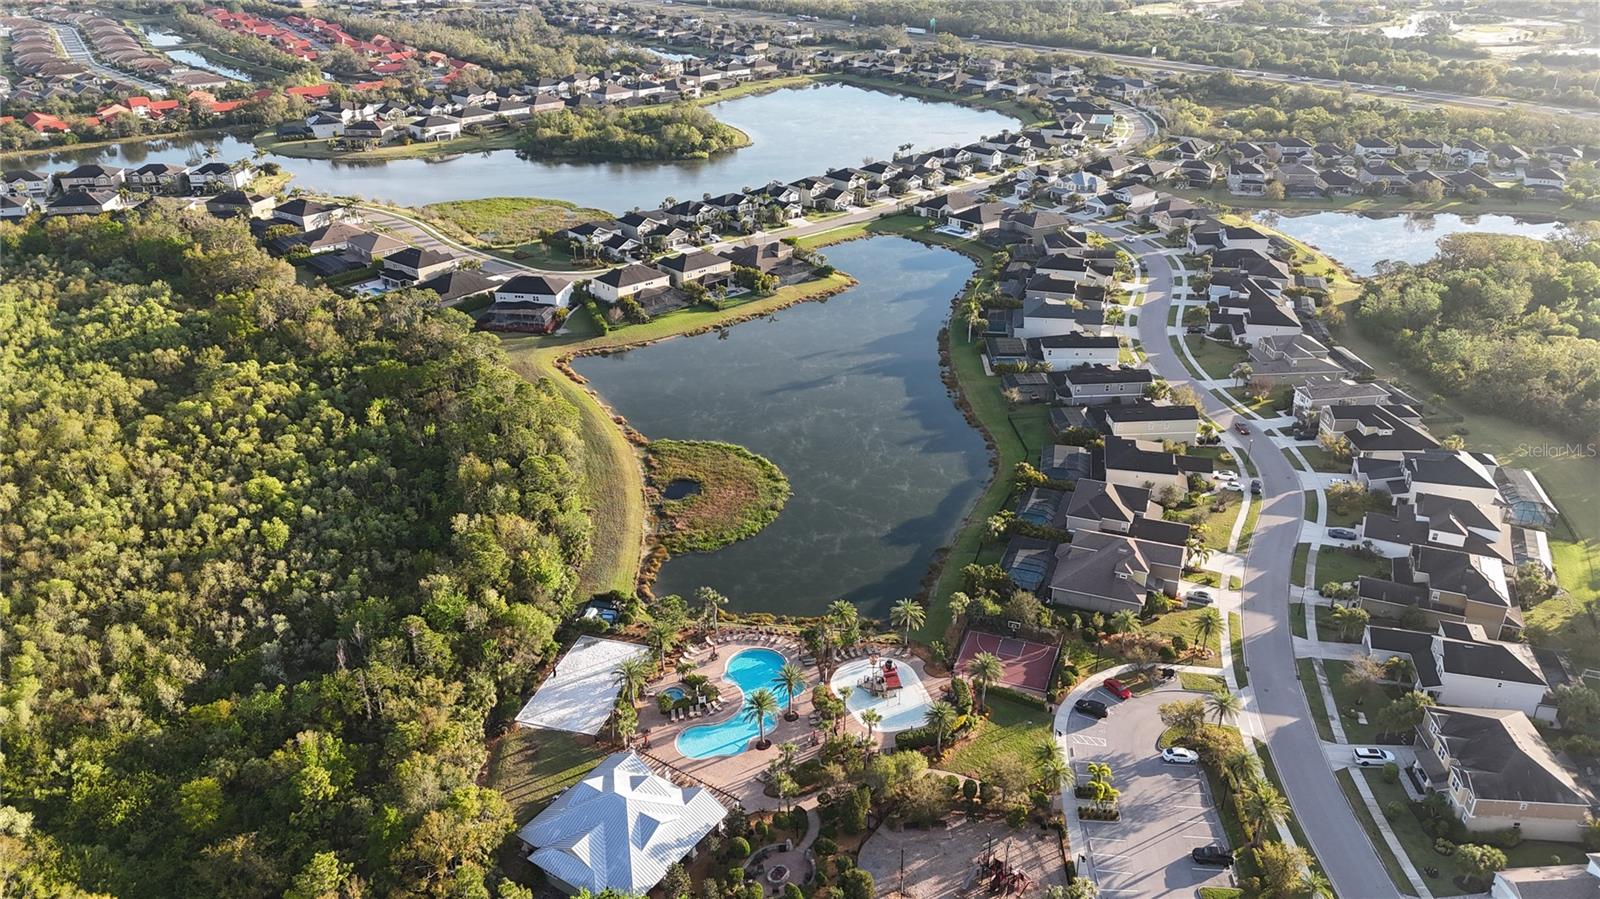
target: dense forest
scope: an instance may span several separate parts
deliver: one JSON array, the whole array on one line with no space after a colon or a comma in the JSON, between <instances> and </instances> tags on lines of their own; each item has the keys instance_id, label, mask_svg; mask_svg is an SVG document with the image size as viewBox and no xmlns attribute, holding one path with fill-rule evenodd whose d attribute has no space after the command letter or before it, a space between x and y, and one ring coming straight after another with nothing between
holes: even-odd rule
<instances>
[{"instance_id":1,"label":"dense forest","mask_svg":"<svg viewBox=\"0 0 1600 899\"><path fill-rule=\"evenodd\" d=\"M703 158L749 144L745 134L718 121L711 113L693 103L681 102L666 106L621 109L613 106L563 110L534 116L519 138L519 150L530 159L575 157L610 160L658 160Z\"/></svg>"},{"instance_id":2,"label":"dense forest","mask_svg":"<svg viewBox=\"0 0 1600 899\"><path fill-rule=\"evenodd\" d=\"M500 794L475 786L487 725L514 714L574 597L575 567L586 556L591 523L580 505L573 409L553 392L513 375L492 338L472 334L468 318L415 291L358 299L296 284L293 269L258 250L245 227L193 213L152 212L119 219L66 217L0 226L0 384L0 622L0 736L5 752L0 820L0 894L21 896L230 897L486 896L488 856L514 825Z\"/></svg>"},{"instance_id":3,"label":"dense forest","mask_svg":"<svg viewBox=\"0 0 1600 899\"><path fill-rule=\"evenodd\" d=\"M1218 139L1264 139L1295 135L1312 141L1331 141L1347 145L1361 137L1378 136L1393 139L1424 136L1438 140L1473 139L1488 146L1505 140L1529 149L1558 144L1583 145L1600 141L1600 130L1586 120L1530 113L1520 109L1482 110L1438 106L1409 107L1381 99L1310 87L1292 87L1238 78L1229 72L1185 79L1182 90L1157 102L1172 134Z\"/></svg>"},{"instance_id":4,"label":"dense forest","mask_svg":"<svg viewBox=\"0 0 1600 899\"><path fill-rule=\"evenodd\" d=\"M791 14L811 14L869 25L924 25L933 17L940 31L1068 48L1120 53L1248 69L1261 69L1365 83L1394 84L1479 95L1509 95L1537 101L1584 106L1600 105L1593 80L1571 76L1568 59L1520 60L1515 65L1489 57L1485 51L1434 28L1413 37L1393 40L1372 29L1332 33L1315 27L1327 11L1309 0L1247 0L1239 4L1206 6L1207 15L1141 15L1130 13L1127 0L1019 0L1000 4L989 0L728 0L732 5Z\"/></svg>"},{"instance_id":5,"label":"dense forest","mask_svg":"<svg viewBox=\"0 0 1600 899\"><path fill-rule=\"evenodd\" d=\"M1502 411L1514 409L1528 420L1548 424L1583 440L1600 436L1600 226L1570 226L1549 242L1494 234L1458 234L1441 239L1439 256L1421 265L1388 265L1364 285L1356 320L1364 334L1400 349L1443 391L1479 408Z\"/></svg>"}]
</instances>

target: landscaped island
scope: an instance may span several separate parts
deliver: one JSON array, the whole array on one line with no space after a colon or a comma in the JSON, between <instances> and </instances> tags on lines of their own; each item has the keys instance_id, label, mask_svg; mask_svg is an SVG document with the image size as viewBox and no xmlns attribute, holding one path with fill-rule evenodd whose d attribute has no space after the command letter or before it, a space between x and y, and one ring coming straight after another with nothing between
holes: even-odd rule
<instances>
[{"instance_id":1,"label":"landscaped island","mask_svg":"<svg viewBox=\"0 0 1600 899\"><path fill-rule=\"evenodd\" d=\"M751 537L775 520L791 494L788 480L773 462L734 444L704 441L655 440L648 446L647 465L651 485L659 494L657 517L661 545L671 553L706 552Z\"/></svg>"},{"instance_id":2,"label":"landscaped island","mask_svg":"<svg viewBox=\"0 0 1600 899\"><path fill-rule=\"evenodd\" d=\"M713 115L695 104L680 102L668 106L621 109L615 107L570 109L535 116L518 141L519 151L528 158L582 158L588 160L657 160L700 159L751 144L746 134L717 120Z\"/></svg>"}]
</instances>

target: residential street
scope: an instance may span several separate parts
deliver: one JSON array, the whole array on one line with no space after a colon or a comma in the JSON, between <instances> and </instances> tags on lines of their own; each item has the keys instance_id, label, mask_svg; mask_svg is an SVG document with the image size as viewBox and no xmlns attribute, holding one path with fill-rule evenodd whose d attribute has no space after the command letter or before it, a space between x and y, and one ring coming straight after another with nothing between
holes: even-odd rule
<instances>
[{"instance_id":1,"label":"residential street","mask_svg":"<svg viewBox=\"0 0 1600 899\"><path fill-rule=\"evenodd\" d=\"M1316 731L1297 672L1289 616L1291 565L1302 522L1302 495L1298 474L1270 439L1252 425L1250 437L1242 439L1263 483L1263 508L1245 560L1242 614L1246 669L1249 673L1246 709L1255 713L1300 823L1322 867L1340 896L1368 899L1400 896L1337 784ZM1171 383L1189 383L1200 397L1205 413L1225 429L1231 429L1237 417L1234 411L1193 379L1171 348L1168 331L1174 276L1171 257L1155 252L1140 254L1151 282L1138 321L1140 338L1152 369Z\"/></svg>"},{"instance_id":2,"label":"residential street","mask_svg":"<svg viewBox=\"0 0 1600 899\"><path fill-rule=\"evenodd\" d=\"M88 44L77 30L70 25L55 23L50 24L68 57L74 62L89 68L104 78L121 83L143 91L151 97L165 97L168 92L166 88L158 84L103 65L97 60Z\"/></svg>"}]
</instances>

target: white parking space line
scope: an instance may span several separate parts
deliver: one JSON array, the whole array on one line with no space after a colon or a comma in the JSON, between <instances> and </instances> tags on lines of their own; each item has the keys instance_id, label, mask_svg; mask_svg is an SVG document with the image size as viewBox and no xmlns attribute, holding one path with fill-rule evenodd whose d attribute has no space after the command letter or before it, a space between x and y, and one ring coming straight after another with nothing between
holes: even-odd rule
<instances>
[{"instance_id":1,"label":"white parking space line","mask_svg":"<svg viewBox=\"0 0 1600 899\"><path fill-rule=\"evenodd\" d=\"M1089 746L1103 748L1108 745L1106 738L1082 734L1070 734L1069 741L1076 745Z\"/></svg>"}]
</instances>

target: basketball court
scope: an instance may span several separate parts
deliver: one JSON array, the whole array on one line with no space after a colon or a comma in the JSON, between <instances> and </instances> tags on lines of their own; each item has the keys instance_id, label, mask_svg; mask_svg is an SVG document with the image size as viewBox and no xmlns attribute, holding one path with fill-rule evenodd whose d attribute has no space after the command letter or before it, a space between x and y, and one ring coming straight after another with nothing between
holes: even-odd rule
<instances>
[{"instance_id":1,"label":"basketball court","mask_svg":"<svg viewBox=\"0 0 1600 899\"><path fill-rule=\"evenodd\" d=\"M954 669L965 676L968 662L978 653L989 652L998 657L1004 664L1004 672L999 684L1004 686L1028 691L1043 696L1047 693L1059 651L1057 646L1027 640L1012 636L1004 636L970 629L964 637Z\"/></svg>"}]
</instances>

